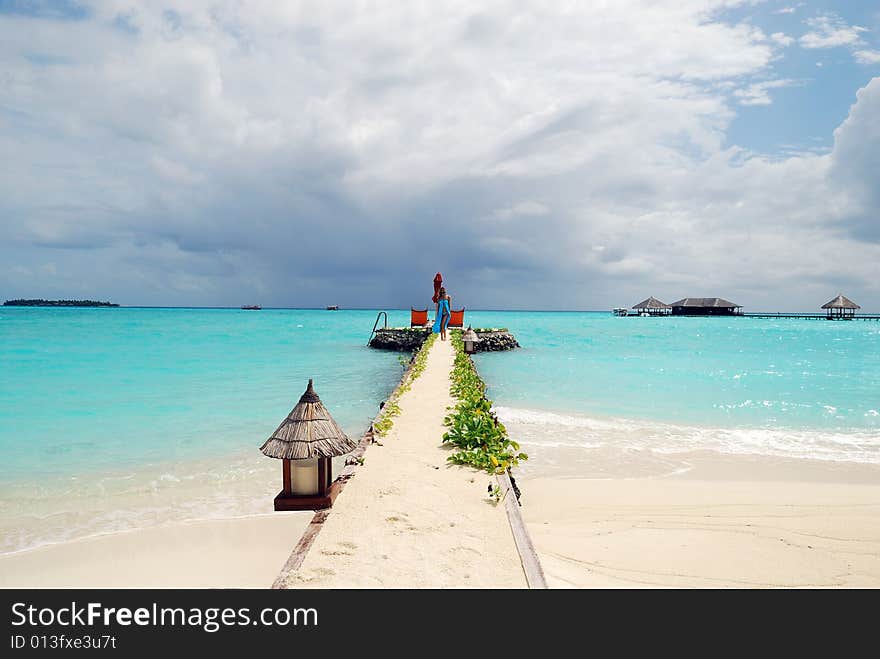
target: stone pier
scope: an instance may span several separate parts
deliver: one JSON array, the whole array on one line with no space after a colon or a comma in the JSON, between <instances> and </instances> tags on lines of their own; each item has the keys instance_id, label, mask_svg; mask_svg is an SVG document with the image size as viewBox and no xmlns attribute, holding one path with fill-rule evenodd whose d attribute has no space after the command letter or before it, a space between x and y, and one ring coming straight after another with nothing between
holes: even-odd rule
<instances>
[{"instance_id":1,"label":"stone pier","mask_svg":"<svg viewBox=\"0 0 880 659\"><path fill-rule=\"evenodd\" d=\"M417 328L385 328L377 329L369 344L372 348L404 352L413 352L419 349L431 331L430 328L415 327ZM477 352L504 351L521 347L512 334L506 329L491 329L475 328L474 330L480 339L475 346Z\"/></svg>"}]
</instances>

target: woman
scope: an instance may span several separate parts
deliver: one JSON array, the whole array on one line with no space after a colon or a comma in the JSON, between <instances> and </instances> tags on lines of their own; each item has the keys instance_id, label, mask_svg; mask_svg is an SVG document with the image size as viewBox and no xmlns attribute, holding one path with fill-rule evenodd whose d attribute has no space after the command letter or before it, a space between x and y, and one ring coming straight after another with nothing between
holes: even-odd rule
<instances>
[{"instance_id":1,"label":"woman","mask_svg":"<svg viewBox=\"0 0 880 659\"><path fill-rule=\"evenodd\" d=\"M445 288L441 287L439 291L439 298L436 306L435 319L433 329L433 333L439 333L442 341L446 341L446 328L449 322L451 315L450 298L446 293Z\"/></svg>"}]
</instances>

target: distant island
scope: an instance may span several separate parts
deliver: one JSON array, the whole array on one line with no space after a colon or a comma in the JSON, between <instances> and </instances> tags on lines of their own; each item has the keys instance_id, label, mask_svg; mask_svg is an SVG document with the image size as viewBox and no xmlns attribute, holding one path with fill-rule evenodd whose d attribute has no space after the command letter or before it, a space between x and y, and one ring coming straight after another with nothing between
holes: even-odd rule
<instances>
[{"instance_id":1,"label":"distant island","mask_svg":"<svg viewBox=\"0 0 880 659\"><path fill-rule=\"evenodd\" d=\"M121 305L114 303L89 300L55 300L33 299L17 299L13 300L6 300L2 306L52 307L118 307Z\"/></svg>"}]
</instances>

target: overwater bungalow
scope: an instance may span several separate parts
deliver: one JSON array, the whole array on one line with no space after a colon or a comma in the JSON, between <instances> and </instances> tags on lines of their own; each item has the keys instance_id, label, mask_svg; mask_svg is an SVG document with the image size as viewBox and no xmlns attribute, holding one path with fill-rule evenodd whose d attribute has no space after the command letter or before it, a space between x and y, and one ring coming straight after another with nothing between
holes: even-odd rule
<instances>
[{"instance_id":1,"label":"overwater bungalow","mask_svg":"<svg viewBox=\"0 0 880 659\"><path fill-rule=\"evenodd\" d=\"M741 315L742 306L721 298L713 297L715 298L684 298L675 302L671 303L672 311L672 315L699 316L724 316Z\"/></svg>"},{"instance_id":2,"label":"overwater bungalow","mask_svg":"<svg viewBox=\"0 0 880 659\"><path fill-rule=\"evenodd\" d=\"M632 309L636 311L638 315L657 316L661 316L670 315L672 310L672 306L662 302L652 296L633 306Z\"/></svg>"},{"instance_id":3,"label":"overwater bungalow","mask_svg":"<svg viewBox=\"0 0 880 659\"><path fill-rule=\"evenodd\" d=\"M855 316L855 310L862 308L845 296L840 294L820 307L826 311L826 316L828 320L851 319Z\"/></svg>"}]
</instances>

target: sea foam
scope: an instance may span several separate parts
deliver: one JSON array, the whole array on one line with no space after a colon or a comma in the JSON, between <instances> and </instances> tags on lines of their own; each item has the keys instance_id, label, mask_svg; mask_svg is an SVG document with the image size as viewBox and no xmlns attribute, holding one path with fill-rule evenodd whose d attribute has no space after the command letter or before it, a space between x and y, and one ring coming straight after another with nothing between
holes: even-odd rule
<instances>
[{"instance_id":1,"label":"sea foam","mask_svg":"<svg viewBox=\"0 0 880 659\"><path fill-rule=\"evenodd\" d=\"M767 427L747 428L726 428L671 424L652 421L618 418L607 418L503 406L496 406L496 412L513 437L525 447L548 449L563 447L577 447L585 450L602 448L623 451L645 451L673 455L709 450L723 454L744 455L764 455L777 457L871 464L880 464L880 434L868 431L834 432L819 430L796 430Z\"/></svg>"}]
</instances>

